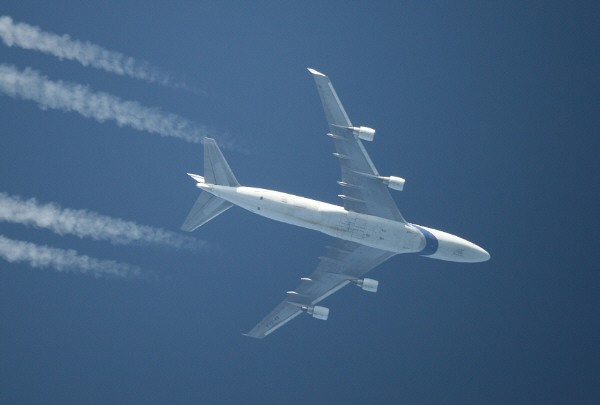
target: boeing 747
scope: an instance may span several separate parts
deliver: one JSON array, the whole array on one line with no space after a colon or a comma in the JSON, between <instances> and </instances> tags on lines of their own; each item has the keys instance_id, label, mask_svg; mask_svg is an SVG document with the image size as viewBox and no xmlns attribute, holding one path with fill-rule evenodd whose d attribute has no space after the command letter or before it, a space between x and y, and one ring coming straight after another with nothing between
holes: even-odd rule
<instances>
[{"instance_id":1,"label":"boeing 747","mask_svg":"<svg viewBox=\"0 0 600 405\"><path fill-rule=\"evenodd\" d=\"M304 312L325 321L329 314L329 308L315 305L348 284L353 284L369 292L377 292L378 281L364 277L367 272L397 254L412 253L435 259L457 262L482 262L490 259L488 252L471 242L446 232L407 222L399 211L387 188L402 191L406 180L395 176L383 176L379 174L361 142L374 140L375 130L364 126L353 126L328 77L313 69L308 69L315 79L329 127L328 136L333 140L336 150L333 154L341 164L341 179L338 183L342 189L343 206L336 205L277 191L240 185L214 139L204 138L204 175L189 174L202 192L180 229L191 232L234 205L271 219L322 232L335 238L320 260L316 270L311 274L302 278L297 289L287 292L287 297L245 335L256 338L263 338Z\"/></svg>"}]
</instances>

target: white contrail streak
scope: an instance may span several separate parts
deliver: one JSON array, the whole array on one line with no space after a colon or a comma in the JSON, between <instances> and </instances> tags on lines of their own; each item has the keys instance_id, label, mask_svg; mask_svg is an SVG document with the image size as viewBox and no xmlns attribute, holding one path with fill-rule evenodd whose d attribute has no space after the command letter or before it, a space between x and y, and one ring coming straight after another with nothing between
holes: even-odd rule
<instances>
[{"instance_id":1,"label":"white contrail streak","mask_svg":"<svg viewBox=\"0 0 600 405\"><path fill-rule=\"evenodd\" d=\"M56 204L50 203L42 204L33 198L25 200L17 196L12 196L0 191L0 222L7 222L47 229L60 235L70 234L82 238L86 237L95 240L102 240L121 245L154 245L200 252L206 252L209 248L206 242L166 230L138 224L133 222L101 215L97 213L84 210L78 210L63 208Z\"/></svg>"},{"instance_id":2,"label":"white contrail streak","mask_svg":"<svg viewBox=\"0 0 600 405\"><path fill-rule=\"evenodd\" d=\"M38 51L55 56L61 59L74 60L85 66L89 66L112 73L171 87L192 90L182 83L175 82L172 77L147 63L104 48L86 41L73 40L69 35L59 35L41 30L39 27L23 23L14 23L10 16L0 16L0 37L5 44L10 47L15 46L25 49Z\"/></svg>"},{"instance_id":3,"label":"white contrail streak","mask_svg":"<svg viewBox=\"0 0 600 405\"><path fill-rule=\"evenodd\" d=\"M138 277L142 275L141 269L137 266L110 260L100 260L84 255L80 255L74 250L66 250L38 245L28 242L13 240L0 235L0 257L11 263L20 262L24 262L35 268L53 268L60 272L71 272L91 275L97 278L101 277L112 278L125 278Z\"/></svg>"},{"instance_id":4,"label":"white contrail streak","mask_svg":"<svg viewBox=\"0 0 600 405\"><path fill-rule=\"evenodd\" d=\"M126 101L105 92L93 92L86 86L74 83L61 81L52 81L38 72L29 68L22 71L10 65L0 64L0 92L15 98L33 101L45 108L76 112L87 118L92 118L100 122L111 120L115 121L119 126L126 126L167 137L175 137L189 142L198 143L207 135L207 129L175 114L163 112L156 108L145 107L134 101Z\"/></svg>"}]
</instances>

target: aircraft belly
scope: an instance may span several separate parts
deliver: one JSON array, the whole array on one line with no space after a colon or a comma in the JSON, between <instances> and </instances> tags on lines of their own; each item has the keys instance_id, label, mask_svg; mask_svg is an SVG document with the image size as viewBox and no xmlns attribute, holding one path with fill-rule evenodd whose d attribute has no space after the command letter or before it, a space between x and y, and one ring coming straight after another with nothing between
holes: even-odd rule
<instances>
[{"instance_id":1,"label":"aircraft belly","mask_svg":"<svg viewBox=\"0 0 600 405\"><path fill-rule=\"evenodd\" d=\"M418 250L415 248L421 245L420 240L415 240L415 233L410 225L399 222L346 210L339 206L276 191L249 187L225 187L215 186L211 191L216 195L252 212L274 220L318 231L337 238L354 242L374 248L397 253L404 253Z\"/></svg>"}]
</instances>

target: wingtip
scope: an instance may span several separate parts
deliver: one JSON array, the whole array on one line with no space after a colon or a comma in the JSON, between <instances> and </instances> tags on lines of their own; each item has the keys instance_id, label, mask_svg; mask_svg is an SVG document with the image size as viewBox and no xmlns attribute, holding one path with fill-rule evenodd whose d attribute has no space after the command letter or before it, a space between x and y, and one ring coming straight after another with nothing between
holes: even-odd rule
<instances>
[{"instance_id":1,"label":"wingtip","mask_svg":"<svg viewBox=\"0 0 600 405\"><path fill-rule=\"evenodd\" d=\"M311 68L307 68L307 69L311 74L321 76L326 77L326 75L316 70Z\"/></svg>"},{"instance_id":2,"label":"wingtip","mask_svg":"<svg viewBox=\"0 0 600 405\"><path fill-rule=\"evenodd\" d=\"M256 339L261 339L265 337L263 336L258 336L254 335L249 332L245 333L243 333L240 335L247 337L253 338Z\"/></svg>"}]
</instances>

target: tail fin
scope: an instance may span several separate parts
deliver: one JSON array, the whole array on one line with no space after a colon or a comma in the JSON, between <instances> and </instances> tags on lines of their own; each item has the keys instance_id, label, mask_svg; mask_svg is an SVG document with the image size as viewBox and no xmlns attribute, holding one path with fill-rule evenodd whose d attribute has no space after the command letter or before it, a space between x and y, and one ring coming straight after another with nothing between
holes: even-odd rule
<instances>
[{"instance_id":1,"label":"tail fin","mask_svg":"<svg viewBox=\"0 0 600 405\"><path fill-rule=\"evenodd\" d=\"M210 138L203 138L204 152L204 174L205 182L209 184L224 185L234 187L240 186L232 171L216 143L214 139Z\"/></svg>"},{"instance_id":2,"label":"tail fin","mask_svg":"<svg viewBox=\"0 0 600 405\"><path fill-rule=\"evenodd\" d=\"M236 187L240 185L234 175L214 139L208 138L203 139L204 149L204 176L187 173L199 183L222 185ZM196 201L180 229L191 232L220 214L233 206L233 204L204 191Z\"/></svg>"}]
</instances>

